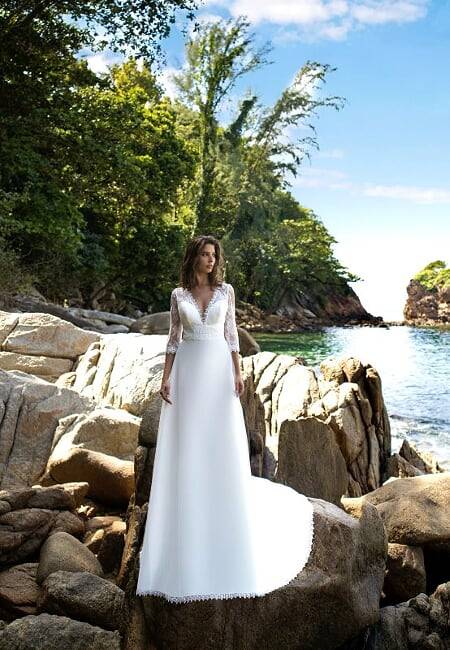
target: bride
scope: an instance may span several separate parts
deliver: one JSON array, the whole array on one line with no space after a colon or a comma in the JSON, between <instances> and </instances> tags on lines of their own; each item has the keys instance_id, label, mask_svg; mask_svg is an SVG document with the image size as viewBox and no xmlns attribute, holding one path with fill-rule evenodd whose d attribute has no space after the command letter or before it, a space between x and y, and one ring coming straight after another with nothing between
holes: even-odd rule
<instances>
[{"instance_id":1,"label":"bride","mask_svg":"<svg viewBox=\"0 0 450 650\"><path fill-rule=\"evenodd\" d=\"M313 506L306 496L285 485L251 474L248 440L240 397L244 389L239 360L239 340L235 317L235 296L233 286L222 279L224 261L220 242L212 236L198 236L188 244L180 272L180 286L173 289L170 300L170 325L160 394L162 401L149 502L142 547L139 556L138 595L158 595L172 602L262 596L294 580L309 558L313 537Z\"/></svg>"}]
</instances>

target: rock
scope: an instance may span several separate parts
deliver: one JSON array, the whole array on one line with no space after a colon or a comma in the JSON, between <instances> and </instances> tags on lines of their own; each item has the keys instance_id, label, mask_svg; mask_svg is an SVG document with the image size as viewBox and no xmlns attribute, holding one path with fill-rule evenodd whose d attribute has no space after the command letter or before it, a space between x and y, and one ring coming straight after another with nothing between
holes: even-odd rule
<instances>
[{"instance_id":1,"label":"rock","mask_svg":"<svg viewBox=\"0 0 450 650\"><path fill-rule=\"evenodd\" d=\"M24 561L34 556L48 536L61 530L80 536L84 534L84 523L78 515L72 512L34 508L19 509L5 513L0 516L0 567Z\"/></svg>"},{"instance_id":2,"label":"rock","mask_svg":"<svg viewBox=\"0 0 450 650\"><path fill-rule=\"evenodd\" d=\"M99 334L81 329L70 323L50 314L30 313L18 314L13 328L9 330L6 337L1 343L1 351L15 352L21 354L73 359L85 352L91 343L99 339ZM9 329L10 313L6 315L7 323ZM5 312L0 312L1 319Z\"/></svg>"},{"instance_id":3,"label":"rock","mask_svg":"<svg viewBox=\"0 0 450 650\"><path fill-rule=\"evenodd\" d=\"M419 469L410 463L398 453L395 453L387 459L386 470L386 474L389 479L394 478L402 478L422 475L424 472ZM386 479L385 484L388 479Z\"/></svg>"},{"instance_id":4,"label":"rock","mask_svg":"<svg viewBox=\"0 0 450 650\"><path fill-rule=\"evenodd\" d=\"M17 313L27 313L50 314L64 321L69 322L78 327L84 329L98 331L89 320L77 317L72 314L66 309L60 306L47 301L41 297L29 295L25 296L17 294L9 301L8 311L11 311L10 307L15 309Z\"/></svg>"},{"instance_id":5,"label":"rock","mask_svg":"<svg viewBox=\"0 0 450 650\"><path fill-rule=\"evenodd\" d=\"M129 328L123 325L113 324L107 326L105 331L110 334L123 333L127 333L129 332Z\"/></svg>"},{"instance_id":6,"label":"rock","mask_svg":"<svg viewBox=\"0 0 450 650\"><path fill-rule=\"evenodd\" d=\"M432 325L450 323L450 287L448 286L429 288L422 284L417 280L411 279L407 287L407 298L403 313L406 325Z\"/></svg>"},{"instance_id":7,"label":"rock","mask_svg":"<svg viewBox=\"0 0 450 650\"><path fill-rule=\"evenodd\" d=\"M1 619L10 621L18 617L36 613L36 603L39 592L39 589L36 583L36 575L38 563L31 562L17 565L9 569L0 572L0 613Z\"/></svg>"},{"instance_id":8,"label":"rock","mask_svg":"<svg viewBox=\"0 0 450 650\"><path fill-rule=\"evenodd\" d=\"M416 468L422 473L437 473L445 471L439 464L436 459L431 453L424 451L420 451L414 444L409 442L405 439L402 444L398 454L405 459L409 464Z\"/></svg>"},{"instance_id":9,"label":"rock","mask_svg":"<svg viewBox=\"0 0 450 650\"><path fill-rule=\"evenodd\" d=\"M346 510L351 512L355 504L362 502L374 504L384 522L390 542L415 546L432 543L445 543L450 549L450 471L440 474L435 474L404 478L391 481L374 491L359 498L343 498L342 502Z\"/></svg>"},{"instance_id":10,"label":"rock","mask_svg":"<svg viewBox=\"0 0 450 650\"><path fill-rule=\"evenodd\" d=\"M103 321L107 323L112 323L122 325L128 328L135 323L135 319L129 317L114 313L96 310L83 309L79 308L70 308L69 311L76 316L87 319L97 319Z\"/></svg>"},{"instance_id":11,"label":"rock","mask_svg":"<svg viewBox=\"0 0 450 650\"><path fill-rule=\"evenodd\" d=\"M352 288L347 285L340 291L330 292L326 297L325 303L312 295L299 289L292 289L285 291L282 298L277 306L276 310L278 314L285 314L300 321L310 317L311 313L318 318L325 319L332 319L337 322L346 321L350 319L358 321L370 321L375 318L365 310L359 298Z\"/></svg>"},{"instance_id":12,"label":"rock","mask_svg":"<svg viewBox=\"0 0 450 650\"><path fill-rule=\"evenodd\" d=\"M153 395L159 392L164 364L166 336L144 336L140 334L116 334L103 336L100 342L94 343L80 359L75 370L75 377L70 386L82 395L93 399L98 406L111 406L125 410L134 415L141 416ZM64 375L57 381L58 385L66 380Z\"/></svg>"},{"instance_id":13,"label":"rock","mask_svg":"<svg viewBox=\"0 0 450 650\"><path fill-rule=\"evenodd\" d=\"M142 597L146 621L150 637L158 648L196 649L222 648L220 650L272 648L315 650L319 648L336 648L379 619L379 600L383 582L387 543L382 523L374 507L365 505L361 508L358 519L350 516L334 505L314 498L315 531L313 552L305 568L291 583L264 596L253 598L216 599L183 603L169 603L162 598ZM208 633L205 637L205 621L208 621ZM230 619L234 622L230 633Z\"/></svg>"},{"instance_id":14,"label":"rock","mask_svg":"<svg viewBox=\"0 0 450 650\"><path fill-rule=\"evenodd\" d=\"M163 335L168 333L170 322L170 311L164 311L145 315L135 320L130 326L130 332L139 333L147 335L158 334Z\"/></svg>"},{"instance_id":15,"label":"rock","mask_svg":"<svg viewBox=\"0 0 450 650\"><path fill-rule=\"evenodd\" d=\"M420 547L409 546L401 544L389 543L388 550L387 571L383 590L386 596L386 604L396 604L407 600L418 594L426 591L426 576L423 549Z\"/></svg>"},{"instance_id":16,"label":"rock","mask_svg":"<svg viewBox=\"0 0 450 650\"><path fill-rule=\"evenodd\" d=\"M303 494L323 499L339 506L341 497L346 491L348 481L346 464L339 448L334 439L334 434L331 428L324 423L309 417L296 420L287 420L282 423L279 437L277 481L288 485ZM320 459L319 462L311 463L311 459Z\"/></svg>"},{"instance_id":17,"label":"rock","mask_svg":"<svg viewBox=\"0 0 450 650\"><path fill-rule=\"evenodd\" d=\"M386 477L386 464L391 448L390 424L381 389L381 381L375 369L353 357L329 358L321 366L323 377L317 377L315 371L293 356L263 352L242 359L242 372L246 388L242 401L244 410L256 411L253 403L258 402L262 405L264 413L264 426L254 426L263 439L263 462L252 463L252 467L261 467L263 477L272 479L276 476L279 459L280 432L283 422L308 417L323 421L332 431L347 468L347 485L344 495L358 496L379 487ZM311 473L316 470L317 463L312 463L311 457L305 460L311 465Z\"/></svg>"},{"instance_id":18,"label":"rock","mask_svg":"<svg viewBox=\"0 0 450 650\"><path fill-rule=\"evenodd\" d=\"M56 484L49 487L43 487L40 485L35 485L29 488L17 488L10 490L4 490L0 491L0 510L1 514L14 510L25 508L68 509L74 509L82 503L90 485L85 482L74 482L72 483Z\"/></svg>"},{"instance_id":19,"label":"rock","mask_svg":"<svg viewBox=\"0 0 450 650\"><path fill-rule=\"evenodd\" d=\"M308 414L324 420L335 432L337 442L346 461L349 476L348 491L349 496L358 496L375 489L380 486L386 477L384 469L391 450L391 436L389 419L382 395L381 380L375 369L369 364L364 364L354 357L329 358L320 365L325 380L319 382L321 397L308 408Z\"/></svg>"},{"instance_id":20,"label":"rock","mask_svg":"<svg viewBox=\"0 0 450 650\"><path fill-rule=\"evenodd\" d=\"M47 650L54 649L87 650L120 650L121 644L120 634L116 631L106 631L97 626L73 620L64 616L58 616L44 613L37 616L30 615L14 621L0 631L0 650Z\"/></svg>"},{"instance_id":21,"label":"rock","mask_svg":"<svg viewBox=\"0 0 450 650\"><path fill-rule=\"evenodd\" d=\"M408 650L412 648L445 650L450 647L450 581L438 586L434 593L429 596L423 593L399 605L380 608L380 620L364 634L364 648L368 650Z\"/></svg>"},{"instance_id":22,"label":"rock","mask_svg":"<svg viewBox=\"0 0 450 650\"><path fill-rule=\"evenodd\" d=\"M103 571L101 566L95 555L81 542L76 538L71 535L64 532L59 532L49 536L41 548L39 564L36 576L37 583L40 584L51 574L57 571L70 571L74 572L87 571L98 576L103 577Z\"/></svg>"},{"instance_id":23,"label":"rock","mask_svg":"<svg viewBox=\"0 0 450 650\"><path fill-rule=\"evenodd\" d=\"M38 356L0 351L0 369L8 371L11 370L18 370L50 380L55 380L62 374L70 371L74 362L70 359L56 358L45 356Z\"/></svg>"},{"instance_id":24,"label":"rock","mask_svg":"<svg viewBox=\"0 0 450 650\"><path fill-rule=\"evenodd\" d=\"M97 555L98 559L106 573L116 572L120 566L124 547L126 530L126 526L125 522L113 522L112 525L105 530L101 544Z\"/></svg>"},{"instance_id":25,"label":"rock","mask_svg":"<svg viewBox=\"0 0 450 650\"><path fill-rule=\"evenodd\" d=\"M141 419L125 411L108 407L93 410L89 413L74 414L61 419L55 432L53 446L49 461L50 465L65 459L67 453L74 447L88 449L110 455L123 460L134 460L134 455L138 440L138 436Z\"/></svg>"},{"instance_id":26,"label":"rock","mask_svg":"<svg viewBox=\"0 0 450 650\"><path fill-rule=\"evenodd\" d=\"M63 458L49 461L48 472L57 482L74 481L85 481L89 483L89 496L98 499L104 503L126 505L134 489L134 462L121 460L109 455L78 447L72 447Z\"/></svg>"},{"instance_id":27,"label":"rock","mask_svg":"<svg viewBox=\"0 0 450 650\"><path fill-rule=\"evenodd\" d=\"M118 516L111 515L109 516L94 516L89 519L86 524L86 531L83 542L92 552L98 554L99 551L108 532L114 529L114 534L119 531L123 533L126 528L125 522Z\"/></svg>"},{"instance_id":28,"label":"rock","mask_svg":"<svg viewBox=\"0 0 450 650\"><path fill-rule=\"evenodd\" d=\"M67 617L92 624L108 630L116 630L121 628L123 622L124 592L118 587L107 580L86 571L75 572L59 570L50 574L42 584L37 604L38 611Z\"/></svg>"},{"instance_id":29,"label":"rock","mask_svg":"<svg viewBox=\"0 0 450 650\"><path fill-rule=\"evenodd\" d=\"M20 371L8 372L0 371L0 488L5 489L30 486L36 483L45 470L54 435L59 419L69 414L87 412L93 409L95 405L89 398L81 396L73 390L61 388Z\"/></svg>"}]
</instances>

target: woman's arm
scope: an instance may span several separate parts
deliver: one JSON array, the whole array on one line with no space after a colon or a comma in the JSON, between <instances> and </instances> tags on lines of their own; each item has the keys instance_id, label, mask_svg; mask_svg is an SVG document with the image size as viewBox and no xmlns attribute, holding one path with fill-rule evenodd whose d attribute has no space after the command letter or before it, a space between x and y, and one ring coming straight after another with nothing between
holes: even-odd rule
<instances>
[{"instance_id":1,"label":"woman's arm","mask_svg":"<svg viewBox=\"0 0 450 650\"><path fill-rule=\"evenodd\" d=\"M166 348L166 356L161 385L160 394L168 403L172 404L170 397L170 387L169 378L177 350L181 339L182 331L182 325L179 313L176 292L176 288L172 292L170 302L170 321L168 337Z\"/></svg>"},{"instance_id":2,"label":"woman's arm","mask_svg":"<svg viewBox=\"0 0 450 650\"><path fill-rule=\"evenodd\" d=\"M233 362L235 381L235 387L237 395L241 395L244 389L244 386L241 374L239 353L240 349L239 342L239 338L235 316L235 296L234 289L231 284L228 284L228 306L225 318L224 330L224 334L230 350Z\"/></svg>"}]
</instances>

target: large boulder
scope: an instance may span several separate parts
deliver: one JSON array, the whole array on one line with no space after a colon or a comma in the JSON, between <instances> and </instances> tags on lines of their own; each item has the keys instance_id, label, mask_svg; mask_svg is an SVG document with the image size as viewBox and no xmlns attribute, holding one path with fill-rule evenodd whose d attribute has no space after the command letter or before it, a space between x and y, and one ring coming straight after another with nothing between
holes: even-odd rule
<instances>
[{"instance_id":1,"label":"large boulder","mask_svg":"<svg viewBox=\"0 0 450 650\"><path fill-rule=\"evenodd\" d=\"M315 529L313 551L306 566L295 579L288 584L264 596L241 598L203 600L185 603L171 603L162 598L141 597L150 637L158 648L183 650L194 647L198 650L243 648L250 650L259 648L316 650L320 648L336 648L379 619L379 601L383 582L387 549L387 542L382 522L374 507L363 505L356 517L350 516L341 509L325 501L314 499ZM205 620L209 632L205 636Z\"/></svg>"},{"instance_id":2,"label":"large boulder","mask_svg":"<svg viewBox=\"0 0 450 650\"><path fill-rule=\"evenodd\" d=\"M74 361L85 352L91 343L99 339L100 335L94 332L84 330L67 321L47 313L12 313L0 311L0 368L4 370L18 370L53 381L72 369Z\"/></svg>"},{"instance_id":3,"label":"large boulder","mask_svg":"<svg viewBox=\"0 0 450 650\"><path fill-rule=\"evenodd\" d=\"M385 525L390 542L415 546L427 544L445 544L450 554L450 472L426 475L390 480L380 488L358 498L343 498L342 502L347 511L351 512L356 507L360 507L360 503L370 503L376 507Z\"/></svg>"},{"instance_id":4,"label":"large boulder","mask_svg":"<svg viewBox=\"0 0 450 650\"><path fill-rule=\"evenodd\" d=\"M141 419L123 410L104 407L87 413L75 414L62 418L55 432L51 454L49 462L51 464L66 457L73 447L78 447L107 454L123 460L133 461L136 447Z\"/></svg>"},{"instance_id":5,"label":"large boulder","mask_svg":"<svg viewBox=\"0 0 450 650\"><path fill-rule=\"evenodd\" d=\"M313 368L304 365L302 361L290 355L278 355L267 351L242 359L244 380L249 389L245 391L242 400L245 411L255 399L261 402L264 411L262 475L268 478L280 477L284 481L287 474L300 476L305 472L304 458L298 460L284 453L280 458L280 434L287 421L313 418L324 422L345 462L347 474L347 484L342 494L349 496L359 496L379 487L385 478L386 465L391 449L390 424L382 394L380 377L374 368L352 357L329 358L320 365L323 376L317 376ZM307 462L312 463L313 457L308 457ZM318 463L314 457L314 470ZM289 468L283 466L288 460Z\"/></svg>"},{"instance_id":6,"label":"large boulder","mask_svg":"<svg viewBox=\"0 0 450 650\"><path fill-rule=\"evenodd\" d=\"M339 505L342 494L346 492L348 479L346 463L338 445L335 440L333 431L330 426L321 421L311 417L301 417L293 420L285 420L281 426L279 436L277 481L285 484L308 496L314 496Z\"/></svg>"},{"instance_id":7,"label":"large boulder","mask_svg":"<svg viewBox=\"0 0 450 650\"><path fill-rule=\"evenodd\" d=\"M37 603L37 611L66 616L111 630L120 629L123 622L124 592L118 587L109 581L88 571L75 572L71 571L58 570L50 574L42 584Z\"/></svg>"},{"instance_id":8,"label":"large boulder","mask_svg":"<svg viewBox=\"0 0 450 650\"><path fill-rule=\"evenodd\" d=\"M67 617L43 613L37 616L29 615L14 621L0 630L0 650L48 650L53 649L88 650L121 650L121 638L118 631L108 631L97 626L71 619Z\"/></svg>"},{"instance_id":9,"label":"large boulder","mask_svg":"<svg viewBox=\"0 0 450 650\"><path fill-rule=\"evenodd\" d=\"M96 406L89 398L81 396L75 391L57 386L22 372L7 372L0 370L0 488L5 489L36 484L45 470L55 431L61 417L75 413L88 412Z\"/></svg>"},{"instance_id":10,"label":"large boulder","mask_svg":"<svg viewBox=\"0 0 450 650\"><path fill-rule=\"evenodd\" d=\"M36 582L37 562L29 562L27 563L19 564L0 572L0 616L2 620L10 621L22 616L36 613L36 604L39 593L39 588Z\"/></svg>"},{"instance_id":11,"label":"large boulder","mask_svg":"<svg viewBox=\"0 0 450 650\"><path fill-rule=\"evenodd\" d=\"M86 571L98 576L103 577L103 570L95 555L79 540L70 534L63 532L59 532L50 536L41 547L40 551L39 564L37 571L36 578L37 583L40 584L51 574L57 571L70 571L75 572Z\"/></svg>"},{"instance_id":12,"label":"large boulder","mask_svg":"<svg viewBox=\"0 0 450 650\"><path fill-rule=\"evenodd\" d=\"M49 460L46 474L58 482L73 481L86 481L89 485L89 496L102 502L109 504L126 506L134 490L134 462L122 460L110 455L85 449L81 447L72 447L63 457Z\"/></svg>"},{"instance_id":13,"label":"large boulder","mask_svg":"<svg viewBox=\"0 0 450 650\"><path fill-rule=\"evenodd\" d=\"M61 376L56 384L67 386L92 399L100 406L111 406L125 410L134 415L141 416L153 395L159 391L165 358L165 346L166 336L153 336L149 337L139 334L115 334L113 335L104 335L101 340L93 344L80 359L74 372Z\"/></svg>"}]
</instances>

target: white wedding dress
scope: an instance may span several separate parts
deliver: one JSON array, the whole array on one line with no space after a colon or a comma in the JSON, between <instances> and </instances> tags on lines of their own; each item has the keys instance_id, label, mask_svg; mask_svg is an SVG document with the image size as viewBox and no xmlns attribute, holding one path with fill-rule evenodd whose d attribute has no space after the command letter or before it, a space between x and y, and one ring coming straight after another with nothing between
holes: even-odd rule
<instances>
[{"instance_id":1,"label":"white wedding dress","mask_svg":"<svg viewBox=\"0 0 450 650\"><path fill-rule=\"evenodd\" d=\"M235 391L231 350L240 351L235 316L235 300L233 286L224 282L215 291L204 313L189 290L178 286L172 291L170 309L170 327L166 352L176 352L170 376L170 404L163 400L161 409L148 511L141 551L136 594L141 595L159 595L172 602L262 596L292 581L303 568L309 557L313 539L313 507L309 499L292 488L251 474L248 442L240 398Z\"/></svg>"}]
</instances>

